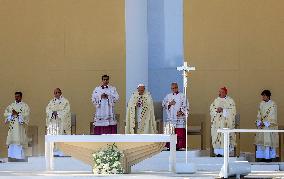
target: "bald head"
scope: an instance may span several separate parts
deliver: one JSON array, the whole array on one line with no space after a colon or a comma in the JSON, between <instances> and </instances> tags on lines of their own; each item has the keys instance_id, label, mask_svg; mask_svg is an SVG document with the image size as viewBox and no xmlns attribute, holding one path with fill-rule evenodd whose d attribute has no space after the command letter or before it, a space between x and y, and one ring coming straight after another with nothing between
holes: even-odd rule
<instances>
[{"instance_id":1,"label":"bald head","mask_svg":"<svg viewBox=\"0 0 284 179\"><path fill-rule=\"evenodd\" d=\"M55 90L54 88L54 97L58 99L59 99L62 94L61 89L60 88L56 88Z\"/></svg>"}]
</instances>

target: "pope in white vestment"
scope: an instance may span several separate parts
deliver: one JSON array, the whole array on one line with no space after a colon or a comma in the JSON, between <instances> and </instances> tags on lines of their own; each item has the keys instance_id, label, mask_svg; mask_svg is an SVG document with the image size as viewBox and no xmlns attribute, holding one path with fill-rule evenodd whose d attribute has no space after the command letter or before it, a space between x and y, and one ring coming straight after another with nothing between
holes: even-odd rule
<instances>
[{"instance_id":1,"label":"pope in white vestment","mask_svg":"<svg viewBox=\"0 0 284 179\"><path fill-rule=\"evenodd\" d=\"M62 91L58 88L57 87L54 91L54 99L50 100L46 108L46 121L47 135L70 135L71 133L71 118L70 105L68 100L62 96ZM64 153L58 149L57 145L55 143L54 151L54 155L57 156L64 156Z\"/></svg>"},{"instance_id":2,"label":"pope in white vestment","mask_svg":"<svg viewBox=\"0 0 284 179\"><path fill-rule=\"evenodd\" d=\"M96 109L96 111L94 115L94 133L95 135L106 134L116 134L117 132L117 121L115 117L115 110L114 112L115 103L118 101L119 97L118 93L115 87L109 85L109 76L105 75L103 76L102 77L102 85L95 88L95 89L92 94L92 102L94 105Z\"/></svg>"},{"instance_id":3,"label":"pope in white vestment","mask_svg":"<svg viewBox=\"0 0 284 179\"><path fill-rule=\"evenodd\" d=\"M171 86L172 93L168 94L164 99L162 103L162 105L167 114L167 118L165 122L164 129L164 133L167 134L177 134L177 149L185 149L186 145L186 132L185 128L186 122L186 113L188 113L188 104L187 102L184 94L179 92L177 83L172 83ZM169 144L167 144L168 149L169 148Z\"/></svg>"},{"instance_id":4,"label":"pope in white vestment","mask_svg":"<svg viewBox=\"0 0 284 179\"><path fill-rule=\"evenodd\" d=\"M28 146L27 128L29 121L30 109L28 105L26 103L22 102L22 93L20 92L16 92L15 95L15 102L14 102L7 107L4 114L5 119L5 123L9 123L9 128L6 143L8 146L8 157L14 159L25 159L25 150Z\"/></svg>"},{"instance_id":5,"label":"pope in white vestment","mask_svg":"<svg viewBox=\"0 0 284 179\"><path fill-rule=\"evenodd\" d=\"M145 85L141 84L139 84L137 90L132 95L128 103L126 116L126 120L125 133L128 134L153 134L157 133L156 124L154 113L153 101L151 96L149 92L145 90Z\"/></svg>"},{"instance_id":6,"label":"pope in white vestment","mask_svg":"<svg viewBox=\"0 0 284 179\"><path fill-rule=\"evenodd\" d=\"M62 91L58 88L57 87L54 91L54 99L50 100L46 108L46 120L47 134L54 135L70 135L71 133L71 118L70 105L68 100L62 96Z\"/></svg>"},{"instance_id":7,"label":"pope in white vestment","mask_svg":"<svg viewBox=\"0 0 284 179\"><path fill-rule=\"evenodd\" d=\"M220 89L219 93L219 97L214 100L210 107L211 123L211 129L212 145L214 149L214 154L217 156L224 155L223 144L223 137L222 133L217 133L218 128L219 129L228 128L233 129L235 128L235 124L236 108L234 100L228 96L227 95L227 87L226 89L225 87ZM235 134L230 134L230 152L234 152L233 151L236 144L236 138Z\"/></svg>"},{"instance_id":8,"label":"pope in white vestment","mask_svg":"<svg viewBox=\"0 0 284 179\"><path fill-rule=\"evenodd\" d=\"M276 103L272 100L270 99L271 93L269 90L265 90L261 93L263 100L260 104L257 117L256 125L257 129L272 129L276 130L278 129L277 116L277 107ZM276 158L276 149L278 146L279 141L278 136L279 138L278 133L256 133L255 141L256 147L256 158L259 159L269 160L275 158Z\"/></svg>"}]
</instances>

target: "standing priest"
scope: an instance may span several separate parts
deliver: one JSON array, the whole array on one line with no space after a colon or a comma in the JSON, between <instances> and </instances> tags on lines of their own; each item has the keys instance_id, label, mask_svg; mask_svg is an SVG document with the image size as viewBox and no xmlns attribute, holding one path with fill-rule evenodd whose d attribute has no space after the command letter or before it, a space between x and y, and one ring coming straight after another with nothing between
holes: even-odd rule
<instances>
[{"instance_id":1,"label":"standing priest","mask_svg":"<svg viewBox=\"0 0 284 179\"><path fill-rule=\"evenodd\" d=\"M71 120L70 105L68 100L62 96L62 94L61 89L57 88L54 91L54 98L50 100L46 108L46 120L47 134L56 135L70 135L71 133Z\"/></svg>"},{"instance_id":2,"label":"standing priest","mask_svg":"<svg viewBox=\"0 0 284 179\"><path fill-rule=\"evenodd\" d=\"M179 92L178 85L177 83L172 83L171 86L172 93L169 93L164 99L162 105L163 107L166 111L167 115L166 124L164 128L164 133L167 134L177 134L177 149L185 149L186 147L186 132L185 128L186 122L186 114L188 111L188 105L186 101L185 95L183 93Z\"/></svg>"},{"instance_id":3,"label":"standing priest","mask_svg":"<svg viewBox=\"0 0 284 179\"><path fill-rule=\"evenodd\" d=\"M62 92L61 89L57 88L54 91L54 97L48 104L46 108L46 120L47 134L50 135L70 135L71 133L71 120L70 105L68 100L62 96ZM57 156L64 156L63 152L61 152L58 148L56 144L54 150L54 155Z\"/></svg>"},{"instance_id":4,"label":"standing priest","mask_svg":"<svg viewBox=\"0 0 284 179\"><path fill-rule=\"evenodd\" d=\"M94 133L95 135L106 134L116 134L117 132L117 121L115 117L114 107L119 98L116 88L110 85L109 84L109 76L107 75L103 75L102 78L102 83L100 86L96 87L92 94L92 101L96 109L96 111L94 115Z\"/></svg>"},{"instance_id":5,"label":"standing priest","mask_svg":"<svg viewBox=\"0 0 284 179\"><path fill-rule=\"evenodd\" d=\"M25 159L25 149L27 148L28 142L27 132L27 128L29 121L30 109L28 105L26 103L22 102L22 92L15 92L15 102L14 102L7 107L4 114L5 119L5 123L9 123L9 127L7 139L6 143L8 146L8 157L12 159Z\"/></svg>"},{"instance_id":6,"label":"standing priest","mask_svg":"<svg viewBox=\"0 0 284 179\"><path fill-rule=\"evenodd\" d=\"M214 154L217 156L222 156L224 155L223 144L223 140L222 133L217 133L217 129L228 128L232 129L235 128L235 122L236 108L234 100L228 96L227 95L228 91L226 87L224 87L219 90L219 97L214 100L210 107L211 123L211 129L212 145L214 149ZM234 150L234 146L236 145L236 138L235 134L230 134L230 144L229 149L231 154Z\"/></svg>"},{"instance_id":7,"label":"standing priest","mask_svg":"<svg viewBox=\"0 0 284 179\"><path fill-rule=\"evenodd\" d=\"M270 99L272 93L268 90L264 90L261 94L262 98L262 102L260 104L257 117L256 125L258 129L266 129L270 130L272 129L276 130L278 129L277 116L277 106L275 102ZM256 158L264 161L268 162L275 158L276 158L276 149L278 146L278 134L276 133L256 133L255 143L256 145Z\"/></svg>"},{"instance_id":8,"label":"standing priest","mask_svg":"<svg viewBox=\"0 0 284 179\"><path fill-rule=\"evenodd\" d=\"M127 111L126 116L126 120L125 133L128 134L152 134L157 133L156 128L156 123L154 113L153 101L151 96L149 92L145 90L145 85L143 84L139 84L137 90L132 95L128 103Z\"/></svg>"}]
</instances>

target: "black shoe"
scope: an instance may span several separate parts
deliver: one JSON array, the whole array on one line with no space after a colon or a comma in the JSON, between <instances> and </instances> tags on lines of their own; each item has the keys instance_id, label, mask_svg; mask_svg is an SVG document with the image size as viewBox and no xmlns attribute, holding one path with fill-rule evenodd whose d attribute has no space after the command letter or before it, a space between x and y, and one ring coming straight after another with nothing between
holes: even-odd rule
<instances>
[{"instance_id":1,"label":"black shoe","mask_svg":"<svg viewBox=\"0 0 284 179\"><path fill-rule=\"evenodd\" d=\"M265 162L268 163L272 162L272 159L265 159Z\"/></svg>"},{"instance_id":2,"label":"black shoe","mask_svg":"<svg viewBox=\"0 0 284 179\"><path fill-rule=\"evenodd\" d=\"M8 161L9 162L28 162L28 158L26 157L25 159L21 159L11 158L9 156Z\"/></svg>"}]
</instances>

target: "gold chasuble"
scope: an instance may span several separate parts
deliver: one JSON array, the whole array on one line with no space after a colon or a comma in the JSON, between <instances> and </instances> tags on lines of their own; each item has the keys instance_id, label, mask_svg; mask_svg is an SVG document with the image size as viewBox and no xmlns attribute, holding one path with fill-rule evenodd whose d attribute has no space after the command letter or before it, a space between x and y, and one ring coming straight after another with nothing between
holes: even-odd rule
<instances>
[{"instance_id":1,"label":"gold chasuble","mask_svg":"<svg viewBox=\"0 0 284 179\"><path fill-rule=\"evenodd\" d=\"M260 104L257 117L258 119L257 123L261 122L260 123L264 125L257 125L257 128L260 129L273 129L277 130L278 129L277 116L277 106L275 102L271 100L267 101L269 102L262 101ZM264 147L268 147L277 148L279 143L278 134L279 133L256 133L255 142L256 145L259 145Z\"/></svg>"},{"instance_id":2,"label":"gold chasuble","mask_svg":"<svg viewBox=\"0 0 284 179\"><path fill-rule=\"evenodd\" d=\"M228 128L232 129L235 128L235 122L236 108L235 103L232 98L231 98L227 96L225 98L221 98L219 97L214 100L210 107L211 123L211 129L212 145L214 149L223 149L223 137L222 133L217 133L217 129ZM236 138L235 134L230 134L230 149L232 149L236 144ZM222 112L218 113L216 109L221 108L224 110Z\"/></svg>"},{"instance_id":3,"label":"gold chasuble","mask_svg":"<svg viewBox=\"0 0 284 179\"><path fill-rule=\"evenodd\" d=\"M28 126L29 121L30 109L28 105L26 103L22 102L16 102L15 100L15 102L8 106L5 111L4 115L5 119L5 123L9 123L9 128L6 143L8 146L8 158L13 159L25 159L25 150L28 146L27 128ZM17 114L14 113L16 112Z\"/></svg>"},{"instance_id":4,"label":"gold chasuble","mask_svg":"<svg viewBox=\"0 0 284 179\"><path fill-rule=\"evenodd\" d=\"M29 118L30 112L29 106L26 103L22 102L16 103L18 102L14 102L7 107L5 111L4 116L7 122L9 121L9 129L7 138L6 143L8 145L13 144L22 145L24 148L27 147L28 142L27 133L27 126L29 122ZM12 114L12 111L14 110L20 114L17 116Z\"/></svg>"},{"instance_id":5,"label":"gold chasuble","mask_svg":"<svg viewBox=\"0 0 284 179\"><path fill-rule=\"evenodd\" d=\"M132 94L128 104L126 116L126 120L125 133L128 134L136 134L134 133L141 134L152 134L157 133L156 127L156 123L154 113L153 101L151 96L149 92L145 91L143 95L139 95L137 91Z\"/></svg>"},{"instance_id":6,"label":"gold chasuble","mask_svg":"<svg viewBox=\"0 0 284 179\"><path fill-rule=\"evenodd\" d=\"M59 99L55 98L51 99L46 108L46 122L47 132L48 134L57 135L70 135L71 133L71 118L70 105L68 100L62 96ZM57 116L52 115L55 110L57 112Z\"/></svg>"}]
</instances>

